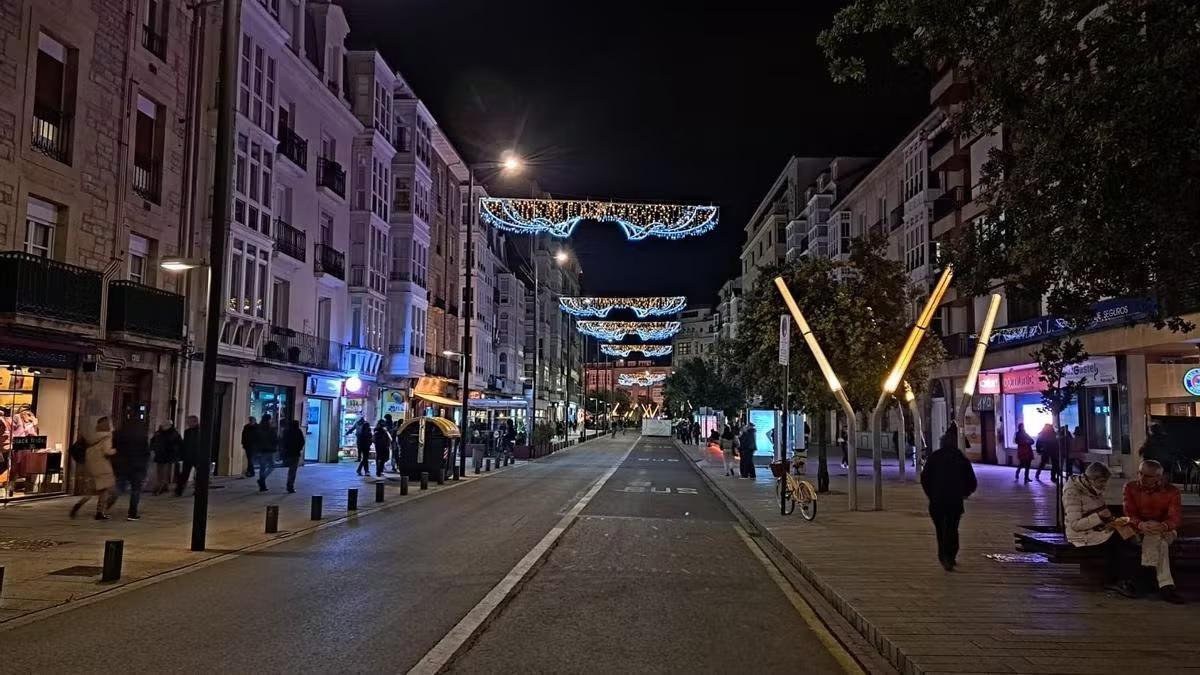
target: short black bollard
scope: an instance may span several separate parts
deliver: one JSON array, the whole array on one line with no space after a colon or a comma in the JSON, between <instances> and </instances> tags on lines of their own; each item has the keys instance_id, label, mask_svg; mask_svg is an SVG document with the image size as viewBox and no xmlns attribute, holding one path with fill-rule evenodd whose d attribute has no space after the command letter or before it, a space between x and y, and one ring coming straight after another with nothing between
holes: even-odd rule
<instances>
[{"instance_id":1,"label":"short black bollard","mask_svg":"<svg viewBox=\"0 0 1200 675\"><path fill-rule=\"evenodd\" d=\"M384 502L385 483L381 482L377 482L375 485L376 488L375 493L375 499L376 503L380 503Z\"/></svg>"},{"instance_id":2,"label":"short black bollard","mask_svg":"<svg viewBox=\"0 0 1200 675\"><path fill-rule=\"evenodd\" d=\"M101 582L113 582L120 579L122 571L123 545L123 540L106 540L104 550L104 555Z\"/></svg>"},{"instance_id":3,"label":"short black bollard","mask_svg":"<svg viewBox=\"0 0 1200 675\"><path fill-rule=\"evenodd\" d=\"M429 476L428 472L421 472L420 477L420 490L427 490L428 488Z\"/></svg>"},{"instance_id":4,"label":"short black bollard","mask_svg":"<svg viewBox=\"0 0 1200 675\"><path fill-rule=\"evenodd\" d=\"M489 473L492 468L492 459L493 458L489 457L485 459L485 466L484 471Z\"/></svg>"},{"instance_id":5,"label":"short black bollard","mask_svg":"<svg viewBox=\"0 0 1200 675\"><path fill-rule=\"evenodd\" d=\"M477 475L480 473L481 469L480 464L475 464L473 468L473 473Z\"/></svg>"},{"instance_id":6,"label":"short black bollard","mask_svg":"<svg viewBox=\"0 0 1200 675\"><path fill-rule=\"evenodd\" d=\"M0 595L3 591L3 586L5 569L4 566L0 566Z\"/></svg>"},{"instance_id":7,"label":"short black bollard","mask_svg":"<svg viewBox=\"0 0 1200 675\"><path fill-rule=\"evenodd\" d=\"M443 468L438 470L436 474L436 483L439 485L443 485L445 481L446 475L446 470L443 466Z\"/></svg>"},{"instance_id":8,"label":"short black bollard","mask_svg":"<svg viewBox=\"0 0 1200 675\"><path fill-rule=\"evenodd\" d=\"M279 507L276 505L268 505L266 508L265 533L271 534L278 533L278 523Z\"/></svg>"},{"instance_id":9,"label":"short black bollard","mask_svg":"<svg viewBox=\"0 0 1200 675\"><path fill-rule=\"evenodd\" d=\"M349 488L347 494L347 511L357 511L358 507L358 488Z\"/></svg>"},{"instance_id":10,"label":"short black bollard","mask_svg":"<svg viewBox=\"0 0 1200 675\"><path fill-rule=\"evenodd\" d=\"M311 503L310 516L311 520L320 520L322 517L323 497L319 495L314 495L311 499Z\"/></svg>"},{"instance_id":11,"label":"short black bollard","mask_svg":"<svg viewBox=\"0 0 1200 675\"><path fill-rule=\"evenodd\" d=\"M459 472L459 468L456 464L452 468L452 481L458 481L460 478Z\"/></svg>"},{"instance_id":12,"label":"short black bollard","mask_svg":"<svg viewBox=\"0 0 1200 675\"><path fill-rule=\"evenodd\" d=\"M400 485L400 492L401 496L405 496L408 494L409 486L409 480L407 474L401 474Z\"/></svg>"}]
</instances>

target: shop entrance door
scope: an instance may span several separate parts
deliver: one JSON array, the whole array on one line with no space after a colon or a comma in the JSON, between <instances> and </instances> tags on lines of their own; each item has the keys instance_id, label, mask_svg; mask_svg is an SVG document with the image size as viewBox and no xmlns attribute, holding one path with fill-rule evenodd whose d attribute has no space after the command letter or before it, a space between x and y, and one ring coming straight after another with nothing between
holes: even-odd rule
<instances>
[{"instance_id":1,"label":"shop entrance door","mask_svg":"<svg viewBox=\"0 0 1200 675\"><path fill-rule=\"evenodd\" d=\"M217 437L213 439L214 446L219 449L215 454L215 475L228 475L230 458L226 446L228 435L225 430L225 420L230 418L226 409L230 403L230 383L219 381L214 384L213 394L215 401L214 410L216 415L215 426Z\"/></svg>"},{"instance_id":2,"label":"shop entrance door","mask_svg":"<svg viewBox=\"0 0 1200 675\"><path fill-rule=\"evenodd\" d=\"M996 440L996 428L995 413L991 411L979 412L981 439L980 437L981 453L981 459L983 463L992 464L997 464Z\"/></svg>"},{"instance_id":3,"label":"shop entrance door","mask_svg":"<svg viewBox=\"0 0 1200 675\"><path fill-rule=\"evenodd\" d=\"M304 460L309 462L326 461L334 461L329 449L331 416L330 407L331 401L327 399L307 398L305 404L305 430L306 440L304 448Z\"/></svg>"},{"instance_id":4,"label":"shop entrance door","mask_svg":"<svg viewBox=\"0 0 1200 675\"><path fill-rule=\"evenodd\" d=\"M111 420L118 427L134 420L150 427L150 371L134 369L121 369L116 372L111 413Z\"/></svg>"}]
</instances>

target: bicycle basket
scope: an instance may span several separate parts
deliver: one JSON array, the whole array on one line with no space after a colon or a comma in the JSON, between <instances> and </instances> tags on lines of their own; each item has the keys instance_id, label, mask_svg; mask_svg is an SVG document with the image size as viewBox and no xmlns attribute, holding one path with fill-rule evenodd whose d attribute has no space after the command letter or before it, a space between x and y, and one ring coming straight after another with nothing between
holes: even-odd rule
<instances>
[{"instance_id":1,"label":"bicycle basket","mask_svg":"<svg viewBox=\"0 0 1200 675\"><path fill-rule=\"evenodd\" d=\"M787 462L777 460L771 462L769 465L772 475L776 478L783 478L787 473Z\"/></svg>"}]
</instances>

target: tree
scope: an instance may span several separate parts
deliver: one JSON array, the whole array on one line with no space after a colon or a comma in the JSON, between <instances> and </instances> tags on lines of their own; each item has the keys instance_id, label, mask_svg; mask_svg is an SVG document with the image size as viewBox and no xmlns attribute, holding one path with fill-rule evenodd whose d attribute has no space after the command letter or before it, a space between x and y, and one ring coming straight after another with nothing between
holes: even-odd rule
<instances>
[{"instance_id":1,"label":"tree","mask_svg":"<svg viewBox=\"0 0 1200 675\"><path fill-rule=\"evenodd\" d=\"M949 257L958 270L957 285L963 294L980 295L1003 283L1008 293L1048 299L1049 311L1064 318L1069 330L1066 340L1043 342L1033 354L1047 376L1047 400L1062 398L1052 374L1087 357L1077 337L1090 324L1093 304L1106 297L1149 297L1155 300L1155 325L1187 332L1194 326L1181 315L1199 306L1193 269L1200 245L1195 226L1200 217L1200 4L1173 0L1046 0L1040 3L999 0L855 0L836 14L831 26L818 37L836 81L862 81L867 75L869 46L882 40L892 45L895 61L940 71L954 64L971 85L970 95L948 118L953 132L967 138L999 131L1003 136L982 167L973 196L990 208L950 242Z\"/></svg>"},{"instance_id":2,"label":"tree","mask_svg":"<svg viewBox=\"0 0 1200 675\"><path fill-rule=\"evenodd\" d=\"M720 410L729 416L744 406L744 400L737 386L733 383L712 364L705 360L693 357L682 361L664 383L665 407L673 413L691 414L696 408L707 407Z\"/></svg>"}]
</instances>

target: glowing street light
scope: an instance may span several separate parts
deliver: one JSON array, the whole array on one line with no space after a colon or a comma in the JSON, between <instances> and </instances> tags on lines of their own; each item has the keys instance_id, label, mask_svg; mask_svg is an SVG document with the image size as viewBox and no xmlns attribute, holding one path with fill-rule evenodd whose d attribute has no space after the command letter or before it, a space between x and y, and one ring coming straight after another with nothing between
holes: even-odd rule
<instances>
[{"instance_id":1,"label":"glowing street light","mask_svg":"<svg viewBox=\"0 0 1200 675\"><path fill-rule=\"evenodd\" d=\"M160 268L166 271L175 273L187 271L207 266L203 262L197 259L172 256L161 258L160 264Z\"/></svg>"},{"instance_id":2,"label":"glowing street light","mask_svg":"<svg viewBox=\"0 0 1200 675\"><path fill-rule=\"evenodd\" d=\"M956 416L960 436L959 448L965 450L965 413L975 389L978 375L983 361L1002 297L998 294L993 294L990 299L989 306L979 333L975 350L967 376L965 380L961 400Z\"/></svg>"},{"instance_id":3,"label":"glowing street light","mask_svg":"<svg viewBox=\"0 0 1200 675\"><path fill-rule=\"evenodd\" d=\"M802 314L782 277L775 277L774 282L797 325L801 331L801 335L812 353L832 393L847 416L848 431L846 435L848 462L848 510L857 511L857 455L855 439L855 432L857 428L857 417L836 375L833 371L810 328Z\"/></svg>"},{"instance_id":4,"label":"glowing street light","mask_svg":"<svg viewBox=\"0 0 1200 675\"><path fill-rule=\"evenodd\" d=\"M569 255L563 250L559 250L554 253L554 258L557 264L562 265L569 261Z\"/></svg>"}]
</instances>

